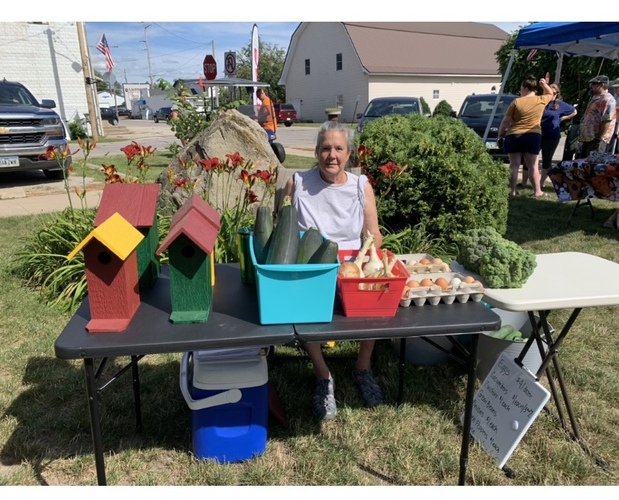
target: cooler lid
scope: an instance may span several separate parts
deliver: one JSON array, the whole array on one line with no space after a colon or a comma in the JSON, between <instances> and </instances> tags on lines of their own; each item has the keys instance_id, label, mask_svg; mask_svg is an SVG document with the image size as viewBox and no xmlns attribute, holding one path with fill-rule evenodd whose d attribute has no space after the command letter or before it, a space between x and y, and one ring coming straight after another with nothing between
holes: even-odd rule
<instances>
[{"instance_id":1,"label":"cooler lid","mask_svg":"<svg viewBox=\"0 0 619 500\"><path fill-rule=\"evenodd\" d=\"M203 390L225 390L234 388L239 389L257 387L268 383L268 370L266 356L254 356L245 358L235 359L236 358L215 360L209 359L193 359L193 387Z\"/></svg>"}]
</instances>

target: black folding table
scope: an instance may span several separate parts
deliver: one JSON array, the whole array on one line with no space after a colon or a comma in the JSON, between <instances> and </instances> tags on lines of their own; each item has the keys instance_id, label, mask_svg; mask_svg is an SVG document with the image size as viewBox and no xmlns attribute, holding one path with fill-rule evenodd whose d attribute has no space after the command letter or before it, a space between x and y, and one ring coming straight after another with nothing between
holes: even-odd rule
<instances>
[{"instance_id":1,"label":"black folding table","mask_svg":"<svg viewBox=\"0 0 619 500\"><path fill-rule=\"evenodd\" d=\"M98 400L98 393L128 369L132 368L137 427L141 426L138 362L144 355L209 349L272 346L309 342L396 338L403 338L400 353L400 383L398 401L402 399L406 338L421 337L431 342L433 337L448 336L500 329L500 318L482 304L470 301L464 304L400 307L394 317L361 318L345 318L337 306L331 323L260 326L256 293L253 287L241 283L238 264L222 264L216 266L216 283L213 296L213 308L206 323L198 324L175 325L168 322L171 309L169 281L165 265L153 289L143 294L141 305L126 331L118 333L88 333L85 328L90 318L88 299L80 306L55 343L56 356L63 359L83 359L97 473L98 484L105 485L106 480ZM477 335L472 335L469 357L468 380L460 464L460 484L464 484L469 448L471 415L476 379ZM131 356L131 361L105 385L97 388L97 382L107 357ZM102 360L96 371L94 359Z\"/></svg>"}]
</instances>

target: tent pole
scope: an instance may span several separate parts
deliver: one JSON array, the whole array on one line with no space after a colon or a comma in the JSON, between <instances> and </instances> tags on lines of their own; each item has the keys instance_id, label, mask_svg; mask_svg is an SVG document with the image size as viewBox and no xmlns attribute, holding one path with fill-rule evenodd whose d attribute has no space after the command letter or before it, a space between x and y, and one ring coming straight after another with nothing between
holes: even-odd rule
<instances>
[{"instance_id":1,"label":"tent pole","mask_svg":"<svg viewBox=\"0 0 619 500\"><path fill-rule=\"evenodd\" d=\"M558 57L557 64L556 72L555 76L554 81L555 84L559 84L562 69L563 59L563 53L561 52L557 52Z\"/></svg>"},{"instance_id":2,"label":"tent pole","mask_svg":"<svg viewBox=\"0 0 619 500\"><path fill-rule=\"evenodd\" d=\"M512 49L509 62L498 93L490 116L485 130L484 135L482 140L485 146L489 132L490 128L493 121L500 99L500 97L503 93L505 85L510 73L513 63L515 59L516 49Z\"/></svg>"}]
</instances>

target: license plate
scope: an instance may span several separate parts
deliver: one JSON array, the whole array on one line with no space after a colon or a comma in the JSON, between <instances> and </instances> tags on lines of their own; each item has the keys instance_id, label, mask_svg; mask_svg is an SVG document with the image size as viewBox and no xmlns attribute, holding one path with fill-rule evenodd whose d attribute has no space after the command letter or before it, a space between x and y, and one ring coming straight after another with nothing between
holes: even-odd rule
<instances>
[{"instance_id":1,"label":"license plate","mask_svg":"<svg viewBox=\"0 0 619 500\"><path fill-rule=\"evenodd\" d=\"M0 168L9 167L19 167L19 158L17 157L0 157Z\"/></svg>"},{"instance_id":2,"label":"license plate","mask_svg":"<svg viewBox=\"0 0 619 500\"><path fill-rule=\"evenodd\" d=\"M489 149L497 149L498 147L496 142L486 142L486 147Z\"/></svg>"}]
</instances>

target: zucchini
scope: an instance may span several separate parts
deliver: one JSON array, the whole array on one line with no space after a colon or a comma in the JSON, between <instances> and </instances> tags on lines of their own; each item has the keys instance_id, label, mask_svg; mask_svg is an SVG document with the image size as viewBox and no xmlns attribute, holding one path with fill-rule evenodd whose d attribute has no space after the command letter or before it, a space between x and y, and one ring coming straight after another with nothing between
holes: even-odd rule
<instances>
[{"instance_id":1,"label":"zucchini","mask_svg":"<svg viewBox=\"0 0 619 500\"><path fill-rule=\"evenodd\" d=\"M286 197L278 213L277 224L273 231L267 254L266 264L292 264L296 263L297 256L300 239L300 231L296 209L291 205L290 197Z\"/></svg>"},{"instance_id":2,"label":"zucchini","mask_svg":"<svg viewBox=\"0 0 619 500\"><path fill-rule=\"evenodd\" d=\"M257 210L255 224L254 223L253 245L257 263L260 264L265 264L267 259L268 251L274 226L272 213L270 208L266 206L260 206Z\"/></svg>"},{"instance_id":3,"label":"zucchini","mask_svg":"<svg viewBox=\"0 0 619 500\"><path fill-rule=\"evenodd\" d=\"M316 228L311 227L301 236L296 262L298 264L307 264L310 258L317 250L324 241L323 237Z\"/></svg>"},{"instance_id":4,"label":"zucchini","mask_svg":"<svg viewBox=\"0 0 619 500\"><path fill-rule=\"evenodd\" d=\"M337 243L329 239L325 239L318 249L314 253L311 257L308 262L310 264L329 264L336 263L337 261L338 250L339 248Z\"/></svg>"}]
</instances>

